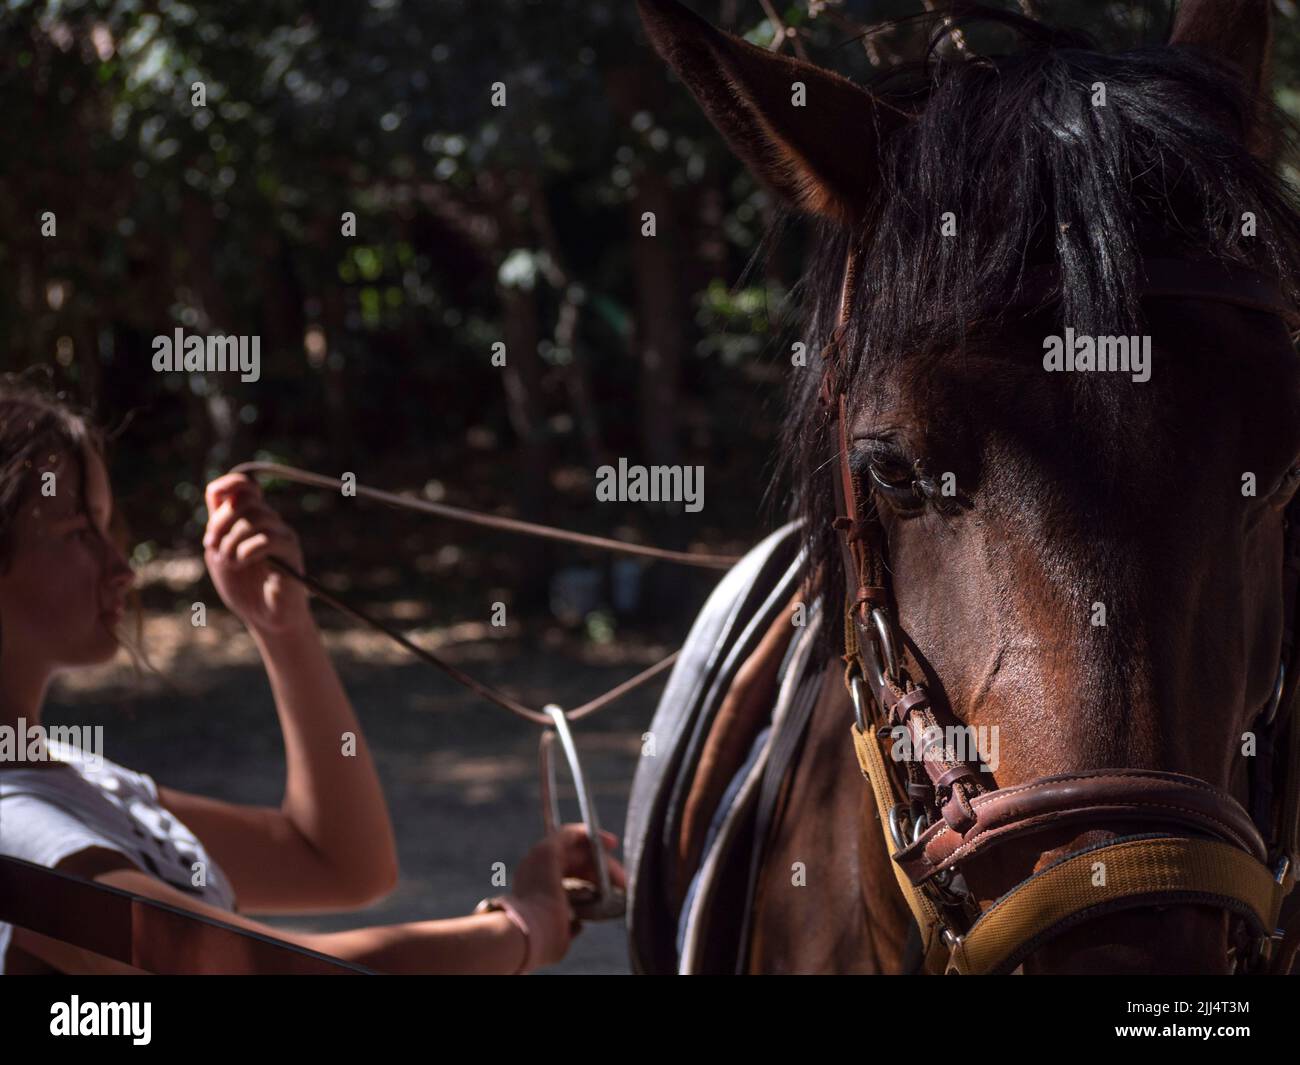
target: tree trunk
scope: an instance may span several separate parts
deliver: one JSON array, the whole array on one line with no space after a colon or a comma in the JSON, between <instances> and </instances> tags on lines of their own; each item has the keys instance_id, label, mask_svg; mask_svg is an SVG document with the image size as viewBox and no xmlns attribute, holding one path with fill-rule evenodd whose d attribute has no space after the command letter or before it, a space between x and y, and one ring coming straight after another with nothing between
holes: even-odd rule
<instances>
[{"instance_id":1,"label":"tree trunk","mask_svg":"<svg viewBox=\"0 0 1300 1065\"><path fill-rule=\"evenodd\" d=\"M507 482L520 517L529 521L546 523L551 466L544 413L541 406L542 368L538 352L539 330L535 292L519 287L499 286L507 364L501 368L508 419L517 440L518 454L516 470ZM547 541L527 537L512 547L512 554L519 564L517 582L518 606L530 611L540 609L546 605L550 556Z\"/></svg>"},{"instance_id":2,"label":"tree trunk","mask_svg":"<svg viewBox=\"0 0 1300 1065\"><path fill-rule=\"evenodd\" d=\"M638 404L641 456L635 461L645 465L678 465L681 460L678 417L681 368L688 317L683 296L676 230L677 213L666 177L648 169L637 179L638 192L632 203L632 260L635 318L634 343L640 367ZM657 565L652 579L646 582L645 613L652 618L668 617L687 591L682 567ZM687 545L690 519L678 504L669 509L652 503L645 516L650 541L677 550ZM643 213L654 211L656 236L642 236Z\"/></svg>"}]
</instances>

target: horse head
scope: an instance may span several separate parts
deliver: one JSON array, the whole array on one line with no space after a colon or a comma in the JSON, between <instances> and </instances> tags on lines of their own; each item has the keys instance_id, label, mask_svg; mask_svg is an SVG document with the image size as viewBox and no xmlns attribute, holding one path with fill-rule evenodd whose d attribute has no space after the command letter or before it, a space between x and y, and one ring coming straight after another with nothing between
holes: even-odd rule
<instances>
[{"instance_id":1,"label":"horse head","mask_svg":"<svg viewBox=\"0 0 1300 1065\"><path fill-rule=\"evenodd\" d=\"M649 37L741 160L788 207L813 219L819 234L809 284L808 350L826 353L795 373L785 449L825 603L848 603L849 657L859 668L859 741L883 753L872 784L893 792L879 809L899 885L935 956L963 961L964 937L999 905L1014 943L998 964L1043 972L1220 972L1262 964L1296 836L1284 755L1275 688L1290 654L1286 515L1300 483L1300 372L1288 326L1300 264L1300 214L1269 164L1277 142L1268 110L1268 0L1184 0L1166 45L1106 55L1084 38L1005 13L981 12L990 29L1016 34L1021 46L998 56L940 49L942 30L924 62L888 72L868 86L721 32L673 0L638 0ZM997 759L957 757L941 743L908 766L888 766L890 735L927 743L922 726L997 738ZM1072 875L1025 907L1010 900L1030 879Z\"/></svg>"}]
</instances>

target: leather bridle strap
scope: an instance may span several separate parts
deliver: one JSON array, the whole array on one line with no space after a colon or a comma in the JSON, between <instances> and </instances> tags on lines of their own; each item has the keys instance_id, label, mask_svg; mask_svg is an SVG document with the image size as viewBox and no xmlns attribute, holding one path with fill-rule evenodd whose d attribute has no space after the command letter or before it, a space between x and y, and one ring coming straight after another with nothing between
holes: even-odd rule
<instances>
[{"instance_id":1,"label":"leather bridle strap","mask_svg":"<svg viewBox=\"0 0 1300 1065\"><path fill-rule=\"evenodd\" d=\"M924 878L909 874L908 856L925 842L900 850L886 830L885 842L899 886L919 929L926 969L954 974L1008 973L1042 944L1081 921L1120 909L1185 902L1220 906L1247 919L1257 936L1268 937L1276 926L1288 889L1251 850L1262 854L1263 845L1247 821L1245 832L1255 837L1250 851L1240 843L1188 837L1126 837L1075 851L1016 886L980 916L965 934L945 933L947 922L923 889L923 882L942 870L934 868ZM1188 777L1182 795L1172 795L1175 774L1143 773L1143 783L1165 784L1143 796L1152 808L1082 808L1077 818L1114 813L1119 819L1190 820L1197 829L1217 828L1217 818L1199 811L1190 816L1182 804L1205 784ZM855 724L850 728L861 771L871 787L882 825L889 824L889 778L879 743L869 740ZM1076 819L1076 810L1061 809L1070 817L1038 822L1007 822L1008 835L1016 835ZM981 816L969 852L956 855L969 860L982 845L980 841L999 842L1000 838ZM976 799L977 815L1001 793L995 791ZM1278 956L1279 972L1288 972L1291 963ZM1160 807L1173 802L1175 817ZM1242 826L1220 827L1234 835ZM1105 875L1098 883L1098 862ZM946 951L948 963L939 970Z\"/></svg>"},{"instance_id":2,"label":"leather bridle strap","mask_svg":"<svg viewBox=\"0 0 1300 1065\"><path fill-rule=\"evenodd\" d=\"M1300 332L1300 310L1283 296L1275 282L1252 270L1222 261L1195 261L1179 259L1149 258L1142 261L1141 295L1144 300L1166 298L1207 301L1231 305L1276 316L1284 322L1291 333ZM1020 312L1047 305L1060 296L1060 273L1054 265L1030 267L1020 278L1013 295L1006 305L1008 309Z\"/></svg>"},{"instance_id":3,"label":"leather bridle strap","mask_svg":"<svg viewBox=\"0 0 1300 1065\"><path fill-rule=\"evenodd\" d=\"M1267 868L1236 847L1216 841L1187 837L1125 837L1076 851L1028 878L993 904L953 946L947 971L954 974L995 974L1012 972L1023 960L1056 935L1088 919L1129 908L1182 903L1217 906L1246 918L1256 935L1269 935L1276 925L1286 889L1269 874Z\"/></svg>"},{"instance_id":4,"label":"leather bridle strap","mask_svg":"<svg viewBox=\"0 0 1300 1065\"><path fill-rule=\"evenodd\" d=\"M1300 309L1281 294L1276 283L1256 272L1226 263L1153 258L1143 261L1145 277L1142 289L1142 299L1167 298L1198 299L1227 304L1276 316L1284 322L1291 333L1300 332Z\"/></svg>"},{"instance_id":5,"label":"leather bridle strap","mask_svg":"<svg viewBox=\"0 0 1300 1065\"><path fill-rule=\"evenodd\" d=\"M1197 778L1169 772L1141 770L1099 770L1037 779L1024 785L1001 788L973 799L977 826L963 835L941 822L924 832L914 844L897 854L896 861L914 883L922 883L958 863L971 860L1004 841L1039 829L1104 818L1115 821L1137 820L1161 823L1217 838L1263 863L1267 856L1267 847L1246 810L1228 793Z\"/></svg>"}]
</instances>

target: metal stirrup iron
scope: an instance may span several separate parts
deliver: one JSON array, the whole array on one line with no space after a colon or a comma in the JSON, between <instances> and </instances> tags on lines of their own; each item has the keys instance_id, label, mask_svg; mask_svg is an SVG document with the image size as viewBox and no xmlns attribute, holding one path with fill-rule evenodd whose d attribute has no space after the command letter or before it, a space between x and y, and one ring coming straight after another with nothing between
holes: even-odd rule
<instances>
[{"instance_id":1,"label":"metal stirrup iron","mask_svg":"<svg viewBox=\"0 0 1300 1065\"><path fill-rule=\"evenodd\" d=\"M581 817L587 828L596 875L596 883L576 878L564 877L563 886L576 919L595 921L621 918L626 912L625 892L612 886L596 808L563 710L555 704L549 704L542 709L551 719L553 727L542 732L539 745L541 768L541 801L544 831L550 836L564 823L560 811L555 759L553 749L557 740L565 756L577 795Z\"/></svg>"}]
</instances>

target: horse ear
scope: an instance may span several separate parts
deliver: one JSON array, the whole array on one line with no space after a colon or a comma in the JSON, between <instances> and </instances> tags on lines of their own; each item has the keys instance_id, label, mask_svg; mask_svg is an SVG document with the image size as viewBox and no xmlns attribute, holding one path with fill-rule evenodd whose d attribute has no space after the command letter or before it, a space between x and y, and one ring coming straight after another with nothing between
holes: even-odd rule
<instances>
[{"instance_id":1,"label":"horse ear","mask_svg":"<svg viewBox=\"0 0 1300 1065\"><path fill-rule=\"evenodd\" d=\"M1262 117L1271 93L1270 51L1271 47L1271 0L1182 0L1178 7L1169 45L1196 48L1211 54L1236 68L1242 79L1250 99L1255 102L1248 129L1241 131L1253 154L1270 156L1273 143Z\"/></svg>"},{"instance_id":2,"label":"horse ear","mask_svg":"<svg viewBox=\"0 0 1300 1065\"><path fill-rule=\"evenodd\" d=\"M881 107L869 93L845 78L814 65L760 48L719 30L675 0L638 0L638 8L652 45L683 81L734 151L758 178L797 209L850 224L861 217L873 171L874 145L904 116ZM797 83L803 83L802 106L796 97Z\"/></svg>"}]
</instances>

